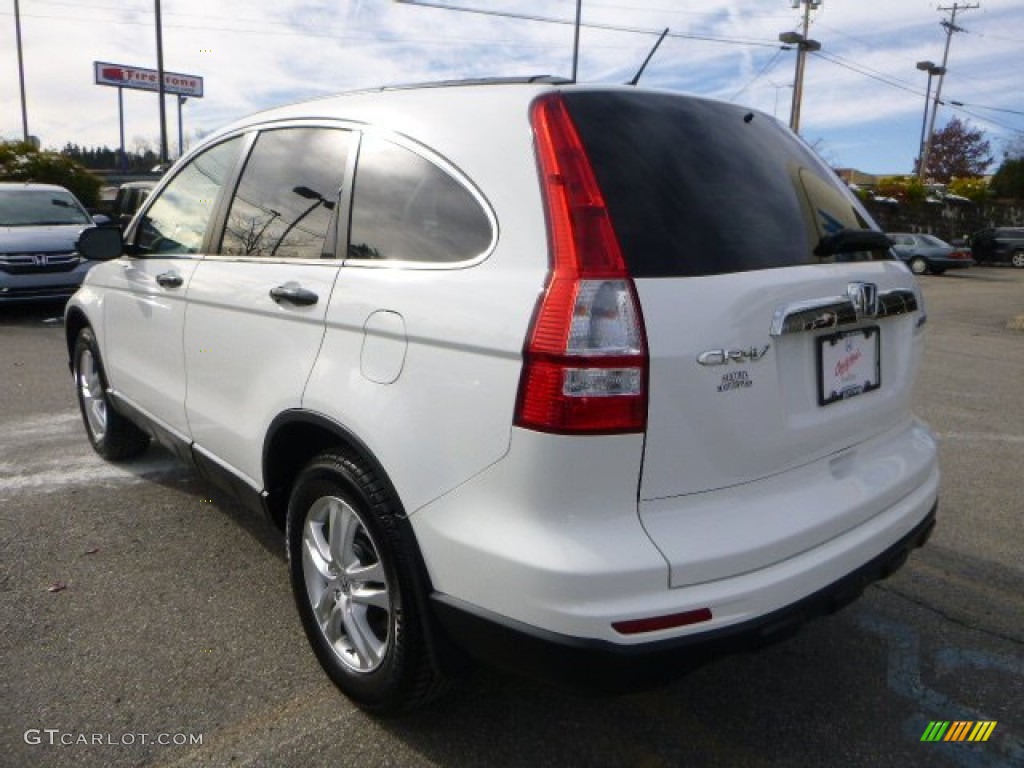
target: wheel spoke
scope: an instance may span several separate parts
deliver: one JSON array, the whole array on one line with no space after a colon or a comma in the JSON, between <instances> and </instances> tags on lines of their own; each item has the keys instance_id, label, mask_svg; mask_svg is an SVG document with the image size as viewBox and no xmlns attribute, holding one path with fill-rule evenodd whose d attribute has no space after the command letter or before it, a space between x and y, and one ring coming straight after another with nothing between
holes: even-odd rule
<instances>
[{"instance_id":1,"label":"wheel spoke","mask_svg":"<svg viewBox=\"0 0 1024 768\"><path fill-rule=\"evenodd\" d=\"M329 581L333 578L330 569L331 558L328 546L323 536L322 526L313 520L307 520L303 538L304 548L306 559L323 579Z\"/></svg>"},{"instance_id":2,"label":"wheel spoke","mask_svg":"<svg viewBox=\"0 0 1024 768\"><path fill-rule=\"evenodd\" d=\"M358 604L366 606L374 606L390 613L391 605L388 593L385 588L362 585L352 588L351 595L352 601Z\"/></svg>"},{"instance_id":3,"label":"wheel spoke","mask_svg":"<svg viewBox=\"0 0 1024 768\"><path fill-rule=\"evenodd\" d=\"M332 600L331 608L326 620L321 626L325 636L328 641L333 647L337 647L337 645L344 635L343 628L345 617L345 612L342 606Z\"/></svg>"},{"instance_id":4,"label":"wheel spoke","mask_svg":"<svg viewBox=\"0 0 1024 768\"><path fill-rule=\"evenodd\" d=\"M339 612L346 632L354 650L358 657L362 668L367 669L373 668L379 663L385 644L377 639L365 619L365 609L354 609L351 603Z\"/></svg>"},{"instance_id":5,"label":"wheel spoke","mask_svg":"<svg viewBox=\"0 0 1024 768\"><path fill-rule=\"evenodd\" d=\"M331 504L329 512L328 534L331 558L338 568L343 568L355 559L352 544L356 534L361 525L357 517L348 505L335 500Z\"/></svg>"},{"instance_id":6,"label":"wheel spoke","mask_svg":"<svg viewBox=\"0 0 1024 768\"><path fill-rule=\"evenodd\" d=\"M100 399L90 404L91 414L94 426L102 425L105 421L106 415L106 411L105 404Z\"/></svg>"},{"instance_id":7,"label":"wheel spoke","mask_svg":"<svg viewBox=\"0 0 1024 768\"><path fill-rule=\"evenodd\" d=\"M349 581L354 584L377 583L385 583L385 577L382 565L378 562L368 564L364 565L360 563L356 563L345 567L345 574Z\"/></svg>"},{"instance_id":8,"label":"wheel spoke","mask_svg":"<svg viewBox=\"0 0 1024 768\"><path fill-rule=\"evenodd\" d=\"M321 628L326 629L330 619L332 611L336 608L336 602L332 590L328 588L323 590L318 600L316 600L313 608L317 621Z\"/></svg>"}]
</instances>

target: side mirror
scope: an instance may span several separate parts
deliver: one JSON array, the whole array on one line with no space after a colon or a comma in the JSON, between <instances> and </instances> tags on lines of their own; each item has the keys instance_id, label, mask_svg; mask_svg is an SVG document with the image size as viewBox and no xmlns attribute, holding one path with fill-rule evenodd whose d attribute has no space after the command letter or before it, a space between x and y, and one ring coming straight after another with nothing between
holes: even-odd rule
<instances>
[{"instance_id":1,"label":"side mirror","mask_svg":"<svg viewBox=\"0 0 1024 768\"><path fill-rule=\"evenodd\" d=\"M106 261L118 258L124 253L124 245L121 230L115 227L95 227L84 230L80 235L76 245L77 251L86 259L98 261Z\"/></svg>"}]
</instances>

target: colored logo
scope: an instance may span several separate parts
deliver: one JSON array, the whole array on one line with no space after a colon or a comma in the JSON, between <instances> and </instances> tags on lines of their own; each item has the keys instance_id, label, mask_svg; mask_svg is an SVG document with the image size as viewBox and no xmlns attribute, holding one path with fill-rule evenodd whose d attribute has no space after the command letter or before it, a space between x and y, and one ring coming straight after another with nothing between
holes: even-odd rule
<instances>
[{"instance_id":1,"label":"colored logo","mask_svg":"<svg viewBox=\"0 0 1024 768\"><path fill-rule=\"evenodd\" d=\"M997 721L931 721L921 737L921 742L936 742L940 741L953 742L984 742L988 740L997 724Z\"/></svg>"}]
</instances>

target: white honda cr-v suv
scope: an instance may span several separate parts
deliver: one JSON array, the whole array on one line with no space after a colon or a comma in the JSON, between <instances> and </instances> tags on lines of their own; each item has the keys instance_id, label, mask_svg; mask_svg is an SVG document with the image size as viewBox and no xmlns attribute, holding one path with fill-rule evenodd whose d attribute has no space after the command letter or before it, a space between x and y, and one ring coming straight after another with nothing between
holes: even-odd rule
<instances>
[{"instance_id":1,"label":"white honda cr-v suv","mask_svg":"<svg viewBox=\"0 0 1024 768\"><path fill-rule=\"evenodd\" d=\"M311 646L333 681L362 707L382 713L411 708L435 696L467 653L514 669L583 684L616 687L662 681L713 654L774 639L812 616L835 609L896 568L933 527L939 480L934 439L911 413L911 389L923 346L924 306L917 285L859 203L801 140L764 113L675 93L537 79L374 90L267 111L222 130L178 162L121 237L116 230L89 230L79 243L84 254L105 259L67 306L66 329L72 371L89 441L108 460L130 459L154 437L284 528L294 595Z\"/></svg>"}]
</instances>

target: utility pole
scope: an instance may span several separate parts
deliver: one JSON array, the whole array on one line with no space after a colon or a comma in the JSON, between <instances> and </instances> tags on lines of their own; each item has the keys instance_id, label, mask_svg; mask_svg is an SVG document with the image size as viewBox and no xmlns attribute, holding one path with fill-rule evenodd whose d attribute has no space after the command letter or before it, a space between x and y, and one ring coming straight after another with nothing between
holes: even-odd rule
<instances>
[{"instance_id":1,"label":"utility pole","mask_svg":"<svg viewBox=\"0 0 1024 768\"><path fill-rule=\"evenodd\" d=\"M20 91L23 137L23 142L29 142L29 137L27 117L26 99L23 58L20 17L20 10L18 0L14 0L15 28Z\"/></svg>"},{"instance_id":2,"label":"utility pole","mask_svg":"<svg viewBox=\"0 0 1024 768\"><path fill-rule=\"evenodd\" d=\"M157 47L158 91L161 139L160 152L160 166L166 166L168 159L168 144L166 120L165 90L164 75L161 6L160 0L155 0L156 41Z\"/></svg>"},{"instance_id":3,"label":"utility pole","mask_svg":"<svg viewBox=\"0 0 1024 768\"><path fill-rule=\"evenodd\" d=\"M920 159L919 174L923 181L927 172L927 166L931 149L937 112L939 106L941 102L941 92L947 65L951 39L954 32L964 31L964 29L955 25L956 15L959 10L965 11L980 8L979 4L965 5L954 2L953 7L939 7L938 10L952 12L949 21L944 20L940 23L946 30L946 39L943 58L940 68L939 80L935 92L930 119L930 123L928 128L923 152Z\"/></svg>"},{"instance_id":4,"label":"utility pole","mask_svg":"<svg viewBox=\"0 0 1024 768\"><path fill-rule=\"evenodd\" d=\"M576 5L576 12L574 28L574 37L572 63L571 80L574 84L577 80L579 48L580 31L582 8L582 0L577 0Z\"/></svg>"},{"instance_id":5,"label":"utility pole","mask_svg":"<svg viewBox=\"0 0 1024 768\"><path fill-rule=\"evenodd\" d=\"M784 43L797 46L798 50L797 55L790 120L789 126L794 132L799 133L806 56L807 52L819 50L821 46L819 42L807 38L809 27L811 10L819 8L824 0L793 0L793 8L804 5L802 33L788 32L779 35L779 40Z\"/></svg>"}]
</instances>

